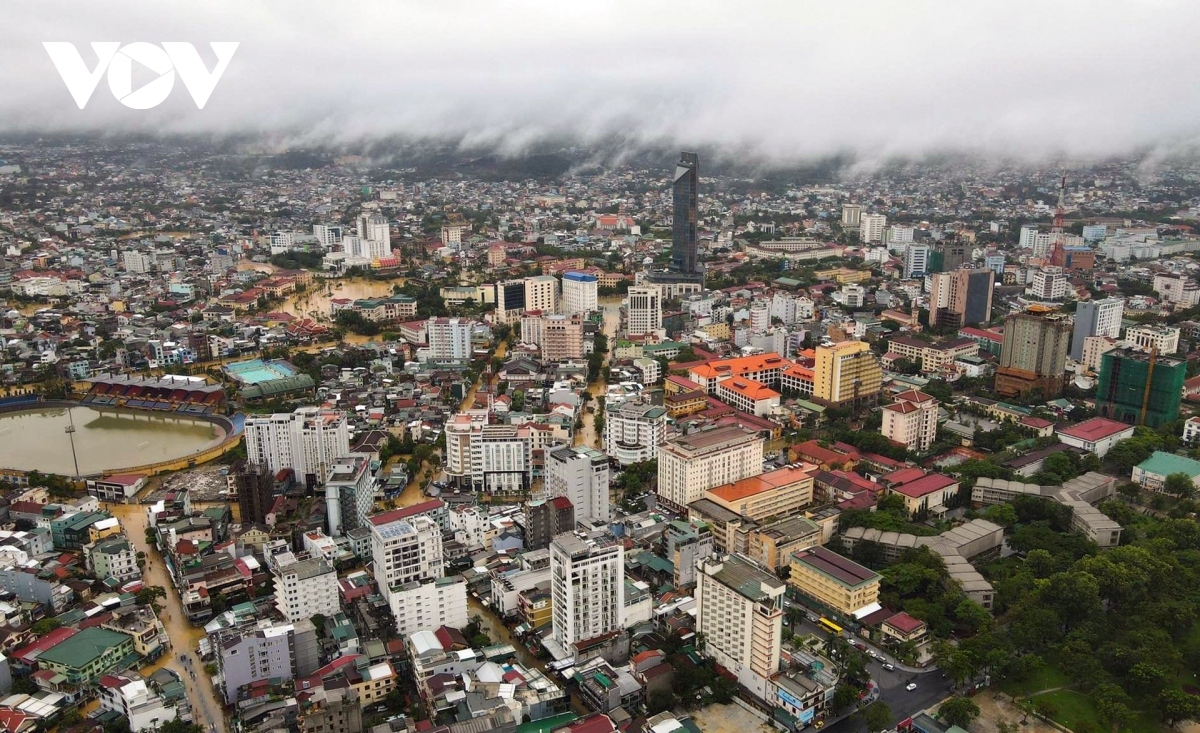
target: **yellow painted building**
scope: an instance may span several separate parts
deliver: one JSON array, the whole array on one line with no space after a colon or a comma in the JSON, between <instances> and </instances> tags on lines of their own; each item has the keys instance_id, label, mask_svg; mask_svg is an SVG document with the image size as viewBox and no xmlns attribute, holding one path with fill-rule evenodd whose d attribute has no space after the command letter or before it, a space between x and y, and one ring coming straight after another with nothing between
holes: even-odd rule
<instances>
[{"instance_id":1,"label":"yellow painted building","mask_svg":"<svg viewBox=\"0 0 1200 733\"><path fill-rule=\"evenodd\" d=\"M728 323L723 321L708 324L700 328L706 335L715 340L728 340L731 336L730 328Z\"/></svg>"},{"instance_id":2,"label":"yellow painted building","mask_svg":"<svg viewBox=\"0 0 1200 733\"><path fill-rule=\"evenodd\" d=\"M835 280L838 284L856 283L868 280L873 276L870 270L855 270L843 267L822 270L815 271L815 275L818 280L824 280L828 279Z\"/></svg>"},{"instance_id":3,"label":"yellow painted building","mask_svg":"<svg viewBox=\"0 0 1200 733\"><path fill-rule=\"evenodd\" d=\"M664 404L670 417L676 419L700 412L706 409L708 405L707 397L703 392L697 391L667 395L664 399Z\"/></svg>"},{"instance_id":4,"label":"yellow painted building","mask_svg":"<svg viewBox=\"0 0 1200 733\"><path fill-rule=\"evenodd\" d=\"M845 405L874 404L882 388L882 368L878 356L872 352L868 344L861 341L844 341L830 346L821 346L816 349L816 362L814 370L814 401L825 405L840 406Z\"/></svg>"},{"instance_id":5,"label":"yellow painted building","mask_svg":"<svg viewBox=\"0 0 1200 733\"><path fill-rule=\"evenodd\" d=\"M521 616L531 629L536 629L544 626L548 626L552 623L553 613L553 606L552 597L549 591L548 583L543 583L519 593L518 598L518 608Z\"/></svg>"},{"instance_id":6,"label":"yellow painted building","mask_svg":"<svg viewBox=\"0 0 1200 733\"><path fill-rule=\"evenodd\" d=\"M822 547L815 547L792 554L789 583L801 593L843 615L848 617L877 603L881 576L865 567Z\"/></svg>"}]
</instances>

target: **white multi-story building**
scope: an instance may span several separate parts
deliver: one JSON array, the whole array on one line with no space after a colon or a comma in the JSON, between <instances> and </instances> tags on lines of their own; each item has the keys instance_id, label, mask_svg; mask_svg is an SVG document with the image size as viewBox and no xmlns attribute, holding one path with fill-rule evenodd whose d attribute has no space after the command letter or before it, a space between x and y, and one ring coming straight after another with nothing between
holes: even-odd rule
<instances>
[{"instance_id":1,"label":"white multi-story building","mask_svg":"<svg viewBox=\"0 0 1200 733\"><path fill-rule=\"evenodd\" d=\"M739 556L728 555L723 557L709 557L700 561L696 593L696 630L705 637L705 652L710 655L722 666L737 676L739 683L756 693L760 698L765 697L767 680L779 672L785 584L772 573Z\"/></svg>"},{"instance_id":2,"label":"white multi-story building","mask_svg":"<svg viewBox=\"0 0 1200 733\"><path fill-rule=\"evenodd\" d=\"M598 310L598 278L590 274L578 272L568 272L563 275L561 284L562 298L562 314L569 316Z\"/></svg>"},{"instance_id":3,"label":"white multi-story building","mask_svg":"<svg viewBox=\"0 0 1200 733\"><path fill-rule=\"evenodd\" d=\"M1173 274L1156 274L1154 279L1153 288L1158 293L1169 303L1184 308L1192 307L1200 303L1200 287L1192 280L1185 275Z\"/></svg>"},{"instance_id":4,"label":"white multi-story building","mask_svg":"<svg viewBox=\"0 0 1200 733\"><path fill-rule=\"evenodd\" d=\"M341 609L336 571L323 559L311 558L276 567L274 585L276 609L289 621L296 621L318 615L329 617L337 614Z\"/></svg>"},{"instance_id":5,"label":"white multi-story building","mask_svg":"<svg viewBox=\"0 0 1200 733\"><path fill-rule=\"evenodd\" d=\"M815 302L810 298L805 296L796 299L796 319L802 321L807 321L811 320L815 317L816 307Z\"/></svg>"},{"instance_id":6,"label":"white multi-story building","mask_svg":"<svg viewBox=\"0 0 1200 733\"><path fill-rule=\"evenodd\" d=\"M352 453L337 458L331 465L325 487L327 525L330 537L338 537L356 528L365 527L374 503L375 478L370 471L370 455L363 453Z\"/></svg>"},{"instance_id":7,"label":"white multi-story building","mask_svg":"<svg viewBox=\"0 0 1200 733\"><path fill-rule=\"evenodd\" d=\"M897 225L893 225L890 227L888 240L889 244L906 244L914 242L916 227Z\"/></svg>"},{"instance_id":8,"label":"white multi-story building","mask_svg":"<svg viewBox=\"0 0 1200 733\"><path fill-rule=\"evenodd\" d=\"M933 397L917 390L910 390L896 395L895 402L883 407L882 435L894 442L904 445L910 450L920 452L927 450L936 439L938 410L938 401Z\"/></svg>"},{"instance_id":9,"label":"white multi-story building","mask_svg":"<svg viewBox=\"0 0 1200 733\"><path fill-rule=\"evenodd\" d=\"M568 651L573 644L621 628L621 616L624 605L624 559L623 544L607 533L584 535L566 533L556 536L550 544L552 615L552 639L561 650Z\"/></svg>"},{"instance_id":10,"label":"white multi-story building","mask_svg":"<svg viewBox=\"0 0 1200 733\"><path fill-rule=\"evenodd\" d=\"M292 623L276 624L262 622L258 627L250 630L231 630L217 635L215 647L220 670L225 702L231 705L238 701L241 688L254 682L265 680L291 681L296 675L295 636L295 627Z\"/></svg>"},{"instance_id":11,"label":"white multi-story building","mask_svg":"<svg viewBox=\"0 0 1200 733\"><path fill-rule=\"evenodd\" d=\"M388 598L393 589L413 581L419 581L442 577L444 570L443 548L441 527L429 517L423 516L408 517L402 508L369 517L372 546L373 572L381 593Z\"/></svg>"},{"instance_id":12,"label":"white multi-story building","mask_svg":"<svg viewBox=\"0 0 1200 733\"><path fill-rule=\"evenodd\" d=\"M606 522L610 519L609 492L609 474L608 457L605 453L586 446L573 447L561 446L545 454L546 493L549 498L564 496L572 502L577 520L592 519Z\"/></svg>"},{"instance_id":13,"label":"white multi-story building","mask_svg":"<svg viewBox=\"0 0 1200 733\"><path fill-rule=\"evenodd\" d=\"M525 311L539 310L549 314L558 313L558 279L551 275L543 275L524 278L525 292Z\"/></svg>"},{"instance_id":14,"label":"white multi-story building","mask_svg":"<svg viewBox=\"0 0 1200 733\"><path fill-rule=\"evenodd\" d=\"M752 333L763 333L770 327L771 319L770 305L764 301L757 301L750 306L749 313L749 317L750 329Z\"/></svg>"},{"instance_id":15,"label":"white multi-story building","mask_svg":"<svg viewBox=\"0 0 1200 733\"><path fill-rule=\"evenodd\" d=\"M528 428L511 425L484 425L474 429L470 439L471 461L471 481L474 490L489 493L521 493L529 488L532 471L533 436Z\"/></svg>"},{"instance_id":16,"label":"white multi-story building","mask_svg":"<svg viewBox=\"0 0 1200 733\"><path fill-rule=\"evenodd\" d=\"M611 405L606 408L606 418L604 428L604 442L607 454L624 466L639 462L652 460L657 457L659 445L664 440L667 412L664 407L634 402L627 402L617 405Z\"/></svg>"},{"instance_id":17,"label":"white multi-story building","mask_svg":"<svg viewBox=\"0 0 1200 733\"><path fill-rule=\"evenodd\" d=\"M382 244L384 251L390 254L390 229L387 219L380 214L374 213L369 215L361 215L358 220L358 235L362 238L374 242L378 242Z\"/></svg>"},{"instance_id":18,"label":"white multi-story building","mask_svg":"<svg viewBox=\"0 0 1200 733\"><path fill-rule=\"evenodd\" d=\"M333 251L340 250L343 236L343 228L339 225L313 225L313 234L326 251Z\"/></svg>"},{"instance_id":19,"label":"white multi-story building","mask_svg":"<svg viewBox=\"0 0 1200 733\"><path fill-rule=\"evenodd\" d=\"M438 363L463 363L471 360L472 354L471 338L474 322L468 319L438 317L429 319L427 323L427 335L431 360Z\"/></svg>"},{"instance_id":20,"label":"white multi-story building","mask_svg":"<svg viewBox=\"0 0 1200 733\"><path fill-rule=\"evenodd\" d=\"M726 426L676 437L660 446L658 457L658 495L664 503L679 511L685 510L688 504L701 498L704 491L713 487L762 474L764 440L754 432L735 426Z\"/></svg>"},{"instance_id":21,"label":"white multi-story building","mask_svg":"<svg viewBox=\"0 0 1200 733\"><path fill-rule=\"evenodd\" d=\"M866 290L861 284L855 283L849 283L842 286L841 291L841 301L844 306L850 308L860 308L864 306L866 299Z\"/></svg>"},{"instance_id":22,"label":"white multi-story building","mask_svg":"<svg viewBox=\"0 0 1200 733\"><path fill-rule=\"evenodd\" d=\"M787 293L782 291L777 291L772 296L770 307L770 315L772 319L777 318L784 324L789 326L796 322L797 318L797 300Z\"/></svg>"},{"instance_id":23,"label":"white multi-story building","mask_svg":"<svg viewBox=\"0 0 1200 733\"><path fill-rule=\"evenodd\" d=\"M274 473L286 468L293 468L299 481L304 482L309 475L314 476L316 484L327 481L329 469L335 459L349 453L349 428L344 412L304 406L291 413L277 413L269 415L247 416L245 423L244 438L248 461L253 464L266 464Z\"/></svg>"},{"instance_id":24,"label":"white multi-story building","mask_svg":"<svg viewBox=\"0 0 1200 733\"><path fill-rule=\"evenodd\" d=\"M397 633L403 638L419 631L436 629L445 626L452 628L462 628L469 623L466 583L462 576L452 576L424 581L413 581L393 590L388 600L393 615L396 620Z\"/></svg>"},{"instance_id":25,"label":"white multi-story building","mask_svg":"<svg viewBox=\"0 0 1200 733\"><path fill-rule=\"evenodd\" d=\"M1191 417L1186 421L1182 438L1184 444L1190 446L1195 446L1200 445L1200 417Z\"/></svg>"},{"instance_id":26,"label":"white multi-story building","mask_svg":"<svg viewBox=\"0 0 1200 733\"><path fill-rule=\"evenodd\" d=\"M151 256L145 253L134 250L126 250L122 254L126 272L130 274L149 274L152 270L155 259Z\"/></svg>"},{"instance_id":27,"label":"white multi-story building","mask_svg":"<svg viewBox=\"0 0 1200 733\"><path fill-rule=\"evenodd\" d=\"M1141 351L1148 353L1155 349L1159 355L1173 355L1178 351L1181 331L1179 327L1145 324L1127 329L1125 340Z\"/></svg>"},{"instance_id":28,"label":"white multi-story building","mask_svg":"<svg viewBox=\"0 0 1200 733\"><path fill-rule=\"evenodd\" d=\"M626 300L627 314L627 336L638 336L655 333L662 329L662 290L660 286L651 284L643 284L629 287Z\"/></svg>"},{"instance_id":29,"label":"white multi-story building","mask_svg":"<svg viewBox=\"0 0 1200 733\"><path fill-rule=\"evenodd\" d=\"M861 214L860 221L859 236L861 241L866 243L883 241L887 222L887 216L879 214Z\"/></svg>"},{"instance_id":30,"label":"white multi-story building","mask_svg":"<svg viewBox=\"0 0 1200 733\"><path fill-rule=\"evenodd\" d=\"M1124 305L1124 300L1119 298L1107 298L1102 300L1079 303L1075 314L1070 355L1076 361L1083 361L1083 352L1086 339L1090 337L1100 337L1117 338L1120 334Z\"/></svg>"},{"instance_id":31,"label":"white multi-story building","mask_svg":"<svg viewBox=\"0 0 1200 733\"><path fill-rule=\"evenodd\" d=\"M1042 300L1064 300L1070 291L1070 285L1066 274L1062 272L1060 268L1053 267L1039 270L1034 274L1032 282L1027 291L1030 296Z\"/></svg>"},{"instance_id":32,"label":"white multi-story building","mask_svg":"<svg viewBox=\"0 0 1200 733\"><path fill-rule=\"evenodd\" d=\"M270 234L270 251L272 255L284 253L289 251L295 248L295 232L289 231L275 231Z\"/></svg>"},{"instance_id":33,"label":"white multi-story building","mask_svg":"<svg viewBox=\"0 0 1200 733\"><path fill-rule=\"evenodd\" d=\"M1036 240L1039 230L1037 225L1023 225L1020 230L1018 248L1034 250Z\"/></svg>"},{"instance_id":34,"label":"white multi-story building","mask_svg":"<svg viewBox=\"0 0 1200 733\"><path fill-rule=\"evenodd\" d=\"M124 718L130 730L135 733L147 730L157 730L165 723L175 720L180 715L176 707L168 704L142 679L133 680L123 676L110 676L105 677L110 683L96 686L99 693L99 706L102 711L111 711Z\"/></svg>"},{"instance_id":35,"label":"white multi-story building","mask_svg":"<svg viewBox=\"0 0 1200 733\"><path fill-rule=\"evenodd\" d=\"M928 272L929 264L930 246L923 244L907 244L904 249L904 277L912 277L916 275L923 275Z\"/></svg>"}]
</instances>

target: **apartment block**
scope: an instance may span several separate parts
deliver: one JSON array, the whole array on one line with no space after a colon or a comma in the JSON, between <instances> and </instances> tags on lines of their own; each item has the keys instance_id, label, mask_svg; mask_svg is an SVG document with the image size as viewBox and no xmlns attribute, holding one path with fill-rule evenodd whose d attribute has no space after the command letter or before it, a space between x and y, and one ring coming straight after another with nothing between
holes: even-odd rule
<instances>
[{"instance_id":1,"label":"apartment block","mask_svg":"<svg viewBox=\"0 0 1200 733\"><path fill-rule=\"evenodd\" d=\"M740 683L763 697L767 687L766 680L779 673L785 585L775 575L738 556L728 555L706 559L701 563L696 592L696 630L705 636L705 651L721 665L737 676Z\"/></svg>"},{"instance_id":2,"label":"apartment block","mask_svg":"<svg viewBox=\"0 0 1200 733\"><path fill-rule=\"evenodd\" d=\"M547 497L566 497L572 504L576 520L591 519L607 522L611 517L609 502L610 487L608 457L604 452L588 447L560 446L547 453L545 459L545 484Z\"/></svg>"},{"instance_id":3,"label":"apartment block","mask_svg":"<svg viewBox=\"0 0 1200 733\"><path fill-rule=\"evenodd\" d=\"M1058 397L1063 387L1071 326L1068 315L1038 306L1031 306L1026 312L1009 315L1005 320L1003 345L995 382L995 390L1002 395L1025 394L1039 388L1045 398Z\"/></svg>"},{"instance_id":4,"label":"apartment block","mask_svg":"<svg viewBox=\"0 0 1200 733\"><path fill-rule=\"evenodd\" d=\"M325 487L326 513L327 525L330 537L339 537L351 530L366 526L367 518L374 506L375 479L370 470L371 456L364 453L351 453L340 457L333 461Z\"/></svg>"},{"instance_id":5,"label":"apartment block","mask_svg":"<svg viewBox=\"0 0 1200 733\"><path fill-rule=\"evenodd\" d=\"M251 416L246 417L244 437L248 461L253 464L267 465L274 474L288 467L294 470L299 480L314 484L326 482L330 468L335 459L349 453L349 427L344 412L305 406L291 413Z\"/></svg>"},{"instance_id":6,"label":"apartment block","mask_svg":"<svg viewBox=\"0 0 1200 733\"><path fill-rule=\"evenodd\" d=\"M551 586L553 618L551 640L567 653L577 642L594 638L621 627L621 615L624 604L624 552L622 543L607 533L580 534L565 533L554 538L550 545L551 565Z\"/></svg>"},{"instance_id":7,"label":"apartment block","mask_svg":"<svg viewBox=\"0 0 1200 733\"><path fill-rule=\"evenodd\" d=\"M336 571L323 559L314 558L293 562L276 568L274 585L276 609L289 621L297 621L317 615L330 616L336 615L341 609Z\"/></svg>"},{"instance_id":8,"label":"apartment block","mask_svg":"<svg viewBox=\"0 0 1200 733\"><path fill-rule=\"evenodd\" d=\"M606 405L606 418L604 428L604 442L607 454L618 461L623 466L655 459L658 454L659 444L664 440L667 411L664 407L636 402L625 402L618 405Z\"/></svg>"},{"instance_id":9,"label":"apartment block","mask_svg":"<svg viewBox=\"0 0 1200 733\"><path fill-rule=\"evenodd\" d=\"M881 433L888 439L905 446L911 451L920 452L927 451L936 438L939 403L935 398L917 390L910 390L896 395L894 403L884 406Z\"/></svg>"}]
</instances>

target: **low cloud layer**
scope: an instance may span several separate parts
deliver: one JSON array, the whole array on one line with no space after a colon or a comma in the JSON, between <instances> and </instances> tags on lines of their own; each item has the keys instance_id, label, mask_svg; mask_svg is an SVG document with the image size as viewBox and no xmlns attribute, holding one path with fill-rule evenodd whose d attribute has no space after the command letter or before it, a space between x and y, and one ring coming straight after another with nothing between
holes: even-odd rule
<instances>
[{"instance_id":1,"label":"low cloud layer","mask_svg":"<svg viewBox=\"0 0 1200 733\"><path fill-rule=\"evenodd\" d=\"M523 2L372 2L207 0L203 3L43 1L4 5L5 43L0 44L0 132L89 132L258 135L309 143L354 143L391 136L445 139L517 153L544 139L617 142L631 147L667 145L733 151L768 160L799 160L848 153L864 159L952 151L1035 159L1049 156L1096 157L1144 151L1191 151L1200 141L1200 49L1190 33L1200 19L1200 3L1178 0L979 3L779 0L775 2ZM242 43L204 110L199 111L178 79L170 97L154 110L130 110L116 101L103 78L85 110L78 110L41 42L74 41L89 67L95 63L90 41L191 41L211 68L210 40Z\"/></svg>"}]
</instances>

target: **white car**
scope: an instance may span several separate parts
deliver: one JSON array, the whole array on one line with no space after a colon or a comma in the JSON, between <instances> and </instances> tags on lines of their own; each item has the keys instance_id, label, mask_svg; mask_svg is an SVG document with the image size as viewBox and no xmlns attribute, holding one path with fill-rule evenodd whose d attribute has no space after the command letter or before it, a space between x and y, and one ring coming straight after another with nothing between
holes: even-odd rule
<instances>
[{"instance_id":1,"label":"white car","mask_svg":"<svg viewBox=\"0 0 1200 733\"><path fill-rule=\"evenodd\" d=\"M916 689L917 687L916 683L910 683L904 688L908 691L912 691Z\"/></svg>"}]
</instances>

